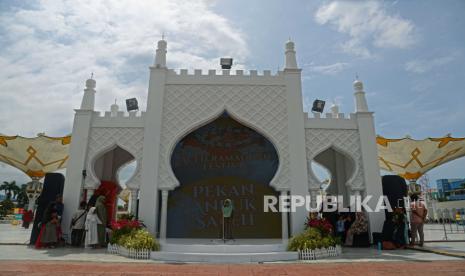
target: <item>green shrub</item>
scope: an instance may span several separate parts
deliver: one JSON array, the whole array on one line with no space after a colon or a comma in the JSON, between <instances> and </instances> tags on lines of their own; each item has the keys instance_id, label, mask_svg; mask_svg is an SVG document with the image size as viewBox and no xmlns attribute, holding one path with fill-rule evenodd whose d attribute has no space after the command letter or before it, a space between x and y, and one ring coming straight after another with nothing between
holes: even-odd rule
<instances>
[{"instance_id":1,"label":"green shrub","mask_svg":"<svg viewBox=\"0 0 465 276\"><path fill-rule=\"evenodd\" d=\"M123 246L127 248L136 249L148 249L157 251L161 248L156 240L147 230L143 229L134 229L129 233L121 236L118 240L117 244Z\"/></svg>"},{"instance_id":2,"label":"green shrub","mask_svg":"<svg viewBox=\"0 0 465 276\"><path fill-rule=\"evenodd\" d=\"M6 199L1 202L0 203L0 217L4 217L10 214L13 214L13 209L15 206L13 202L9 199Z\"/></svg>"},{"instance_id":3,"label":"green shrub","mask_svg":"<svg viewBox=\"0 0 465 276\"><path fill-rule=\"evenodd\" d=\"M296 251L300 250L309 249L324 248L334 246L341 243L340 239L329 235L324 236L318 228L310 227L300 234L295 236L290 239L288 246L288 251Z\"/></svg>"},{"instance_id":4,"label":"green shrub","mask_svg":"<svg viewBox=\"0 0 465 276\"><path fill-rule=\"evenodd\" d=\"M121 214L117 214L117 220L135 220L135 215L134 215L130 213L119 213Z\"/></svg>"}]
</instances>

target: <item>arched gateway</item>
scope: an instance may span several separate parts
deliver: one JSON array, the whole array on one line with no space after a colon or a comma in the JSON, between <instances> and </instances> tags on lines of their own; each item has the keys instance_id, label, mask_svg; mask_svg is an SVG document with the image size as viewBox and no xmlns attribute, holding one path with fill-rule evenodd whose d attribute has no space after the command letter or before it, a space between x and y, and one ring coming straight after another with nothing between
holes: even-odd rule
<instances>
[{"instance_id":1,"label":"arched gateway","mask_svg":"<svg viewBox=\"0 0 465 276\"><path fill-rule=\"evenodd\" d=\"M264 195L280 196L269 184L276 173L279 164L278 155L272 143L259 133L233 119L229 114L225 112L213 121L199 128L188 134L178 142L172 154L171 161L171 166L180 184L177 188L170 192L168 204L167 238L219 238L222 227L221 207L225 199L231 199L235 207L234 216L233 233L235 238L281 238L281 217L279 213L263 212Z\"/></svg>"},{"instance_id":2,"label":"arched gateway","mask_svg":"<svg viewBox=\"0 0 465 276\"><path fill-rule=\"evenodd\" d=\"M285 69L272 74L268 69L259 74L255 69L249 72L224 70L220 74L215 70L174 71L166 65L167 41L160 40L156 52L155 62L150 71L146 111L125 113L115 104L104 115L94 111L96 80L87 80L81 107L76 110L64 194L65 205L64 224L68 226L72 215L87 190L87 196L101 184L98 170L115 172L99 166L116 165L112 162L94 163L99 154L117 146L129 153L136 162L135 172L126 185L131 192L131 211L142 219L149 230L161 240L163 250L174 250L170 238L199 239L208 240L219 236L219 206L226 197L233 199L236 209L234 228L236 239L251 238L254 244L247 249L271 251L258 247L271 238L279 243L273 250L284 250L289 237L302 231L308 213L304 206L293 212L263 213L263 195L293 195L314 197L321 193L321 183L315 176L310 165L312 161L320 162L332 172L332 182L329 189L331 193L343 193L345 197L352 195L370 195L376 198L382 194L377 155L376 140L372 113L368 109L361 80L354 82L355 112L348 116L339 112L337 105L331 108L331 112L322 116L318 113L311 116L303 111L301 84L301 71L298 67L293 42L288 41L285 46ZM370 232L380 232L384 219L384 212L368 214ZM376 202L370 202L372 209Z\"/></svg>"}]
</instances>

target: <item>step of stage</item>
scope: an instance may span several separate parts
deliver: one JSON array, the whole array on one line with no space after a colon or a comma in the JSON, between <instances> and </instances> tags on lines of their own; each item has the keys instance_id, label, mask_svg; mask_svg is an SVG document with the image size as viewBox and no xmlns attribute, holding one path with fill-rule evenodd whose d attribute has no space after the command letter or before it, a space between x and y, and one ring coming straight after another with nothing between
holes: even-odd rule
<instances>
[{"instance_id":1,"label":"step of stage","mask_svg":"<svg viewBox=\"0 0 465 276\"><path fill-rule=\"evenodd\" d=\"M159 251L157 252L151 252L151 259L159 261L176 262L197 262L220 263L251 263L264 262L287 261L294 261L298 260L298 252L272 252L250 253L205 253L183 252L175 252Z\"/></svg>"},{"instance_id":2,"label":"step of stage","mask_svg":"<svg viewBox=\"0 0 465 276\"><path fill-rule=\"evenodd\" d=\"M224 263L237 263L260 262L287 261L294 261L298 259L298 252L286 252L286 243L283 243L281 239L245 239L231 240L227 241L211 239L167 239L161 243L161 251L151 253L151 258L155 260L175 262L201 262Z\"/></svg>"},{"instance_id":3,"label":"step of stage","mask_svg":"<svg viewBox=\"0 0 465 276\"><path fill-rule=\"evenodd\" d=\"M286 245L281 243L273 244L244 244L228 243L224 244L221 240L220 242L213 244L207 244L199 243L187 244L165 243L161 243L161 251L173 252L196 253L260 253L277 252L286 251Z\"/></svg>"}]
</instances>

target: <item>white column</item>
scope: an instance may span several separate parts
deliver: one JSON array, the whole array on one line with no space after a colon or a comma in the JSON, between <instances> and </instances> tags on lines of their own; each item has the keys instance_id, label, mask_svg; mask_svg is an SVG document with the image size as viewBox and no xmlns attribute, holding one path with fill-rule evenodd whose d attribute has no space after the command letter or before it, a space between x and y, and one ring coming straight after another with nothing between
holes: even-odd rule
<instances>
[{"instance_id":1,"label":"white column","mask_svg":"<svg viewBox=\"0 0 465 276\"><path fill-rule=\"evenodd\" d=\"M28 202L28 206L27 210L31 210L34 211L35 202L38 196L38 194L36 195L35 193L31 198L27 199L29 200Z\"/></svg>"},{"instance_id":2,"label":"white column","mask_svg":"<svg viewBox=\"0 0 465 276\"><path fill-rule=\"evenodd\" d=\"M290 69L286 68L284 71L284 75L286 86L287 100L288 122L289 151L290 177L290 194L292 195L307 196L309 193L308 189L307 164L305 140L305 125L303 109L301 85L301 69ZM296 212L291 212L291 235L296 235L304 230L304 223L308 214L305 207L306 206L296 208Z\"/></svg>"},{"instance_id":3,"label":"white column","mask_svg":"<svg viewBox=\"0 0 465 276\"><path fill-rule=\"evenodd\" d=\"M372 198L369 203L370 208L374 211L379 198L383 195L379 164L378 161L378 156L376 142L376 138L372 112L357 112L356 115L358 124L360 139L360 144L363 164L362 165L364 180L365 192L364 196L370 195ZM371 232L381 232L385 218L385 214L384 210L380 210L380 212L372 212L368 213L370 236L370 241L372 238Z\"/></svg>"},{"instance_id":4,"label":"white column","mask_svg":"<svg viewBox=\"0 0 465 276\"><path fill-rule=\"evenodd\" d=\"M142 182L140 187L139 202L139 216L144 222L148 229L152 234L156 234L158 219L158 175L159 163L163 160L159 160L160 154L160 144L162 128L163 104L167 71L165 68L160 68L150 67L150 73L149 92L147 104L146 118L151 118L144 121L144 137L141 178Z\"/></svg>"},{"instance_id":5,"label":"white column","mask_svg":"<svg viewBox=\"0 0 465 276\"><path fill-rule=\"evenodd\" d=\"M164 240L166 239L167 225L167 215L168 195L168 190L162 190L161 193L162 200L161 205L162 203L161 210L160 229L160 240Z\"/></svg>"},{"instance_id":6,"label":"white column","mask_svg":"<svg viewBox=\"0 0 465 276\"><path fill-rule=\"evenodd\" d=\"M94 111L90 110L75 110L75 116L74 120L71 144L69 148L69 158L67 166L65 182L63 194L63 199L65 206L62 219L62 222L64 234L69 234L69 227L73 213L78 209L81 197L83 178L82 172L86 167L86 161L90 131Z\"/></svg>"},{"instance_id":7,"label":"white column","mask_svg":"<svg viewBox=\"0 0 465 276\"><path fill-rule=\"evenodd\" d=\"M85 189L87 190L87 196L86 201L88 202L89 200L93 195L95 191L95 189L93 188L89 188Z\"/></svg>"},{"instance_id":8,"label":"white column","mask_svg":"<svg viewBox=\"0 0 465 276\"><path fill-rule=\"evenodd\" d=\"M321 189L316 187L313 187L309 189L310 194L310 198L311 202L310 201L310 206L312 209L316 208L318 203L317 200L318 195L322 194L321 193Z\"/></svg>"},{"instance_id":9,"label":"white column","mask_svg":"<svg viewBox=\"0 0 465 276\"><path fill-rule=\"evenodd\" d=\"M282 211L281 210L282 222L282 243L287 245L289 237L288 226L288 212ZM283 190L280 193L281 196L285 196L289 193L288 192Z\"/></svg>"},{"instance_id":10,"label":"white column","mask_svg":"<svg viewBox=\"0 0 465 276\"><path fill-rule=\"evenodd\" d=\"M136 215L137 209L137 203L138 193L138 189L132 189L131 191L130 206L130 210L131 214Z\"/></svg>"}]
</instances>

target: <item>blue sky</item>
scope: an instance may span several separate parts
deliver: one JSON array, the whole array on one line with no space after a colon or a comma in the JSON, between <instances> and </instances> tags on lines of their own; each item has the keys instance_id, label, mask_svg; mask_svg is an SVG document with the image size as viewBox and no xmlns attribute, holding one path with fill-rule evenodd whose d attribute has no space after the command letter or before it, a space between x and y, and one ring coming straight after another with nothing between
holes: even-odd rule
<instances>
[{"instance_id":1,"label":"blue sky","mask_svg":"<svg viewBox=\"0 0 465 276\"><path fill-rule=\"evenodd\" d=\"M341 1L210 1L125 1L0 1L0 133L12 135L32 136L42 131L50 135L64 135L71 132L73 111L79 105L85 80L93 71L97 82L97 110L107 110L115 97L122 106L123 99L134 96L140 99L144 109L147 87L148 66L153 62L154 44L164 31L168 41L168 63L171 68L218 68L218 57L233 56L236 62L235 69L282 69L284 42L290 37L295 41L299 65L303 68L303 88L305 108L316 98L338 103L342 112L349 113L354 111L352 84L356 73L364 82L369 106L375 113L377 134L388 137L402 137L408 134L417 139L448 134L465 137L465 81L465 1ZM465 177L465 157L431 171L430 179L457 177ZM21 181L26 179L19 172L5 166L0 166L1 181L14 178Z\"/></svg>"}]
</instances>

